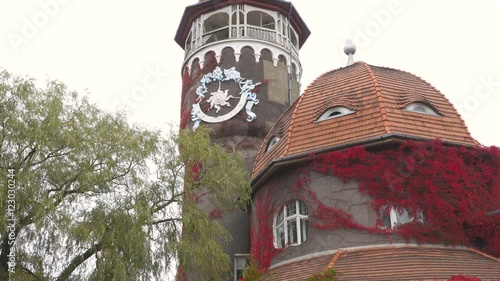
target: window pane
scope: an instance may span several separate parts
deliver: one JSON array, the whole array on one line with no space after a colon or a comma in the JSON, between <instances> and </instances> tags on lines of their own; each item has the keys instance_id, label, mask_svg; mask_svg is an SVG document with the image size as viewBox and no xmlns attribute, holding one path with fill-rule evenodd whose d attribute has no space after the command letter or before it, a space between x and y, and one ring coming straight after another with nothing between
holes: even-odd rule
<instances>
[{"instance_id":1,"label":"window pane","mask_svg":"<svg viewBox=\"0 0 500 281\"><path fill-rule=\"evenodd\" d=\"M387 215L382 215L381 219L382 221L382 225L386 228L390 228L392 227L391 222L390 214L385 214Z\"/></svg>"},{"instance_id":2,"label":"window pane","mask_svg":"<svg viewBox=\"0 0 500 281\"><path fill-rule=\"evenodd\" d=\"M288 241L288 244L294 244L298 243L297 238L297 224L296 220L292 220L287 222Z\"/></svg>"},{"instance_id":3,"label":"window pane","mask_svg":"<svg viewBox=\"0 0 500 281\"><path fill-rule=\"evenodd\" d=\"M278 229L278 233L277 246L279 248L283 248L286 242L285 241L285 232L283 227L282 227Z\"/></svg>"},{"instance_id":4,"label":"window pane","mask_svg":"<svg viewBox=\"0 0 500 281\"><path fill-rule=\"evenodd\" d=\"M299 214L302 215L308 215L308 211L307 206L304 201L299 201L299 209L300 207Z\"/></svg>"},{"instance_id":5,"label":"window pane","mask_svg":"<svg viewBox=\"0 0 500 281\"><path fill-rule=\"evenodd\" d=\"M276 221L276 225L278 225L282 223L284 218L284 213L282 208L278 213Z\"/></svg>"},{"instance_id":6,"label":"window pane","mask_svg":"<svg viewBox=\"0 0 500 281\"><path fill-rule=\"evenodd\" d=\"M406 209L404 209L400 211L399 210L395 210L396 216L396 224L400 224L399 225L408 223L412 221L412 219L410 218Z\"/></svg>"},{"instance_id":7,"label":"window pane","mask_svg":"<svg viewBox=\"0 0 500 281\"><path fill-rule=\"evenodd\" d=\"M235 25L237 24L237 13L233 13L232 18L232 24Z\"/></svg>"},{"instance_id":8,"label":"window pane","mask_svg":"<svg viewBox=\"0 0 500 281\"><path fill-rule=\"evenodd\" d=\"M286 206L287 211L286 212L286 216L289 217L296 214L296 201L295 201L288 203Z\"/></svg>"},{"instance_id":9,"label":"window pane","mask_svg":"<svg viewBox=\"0 0 500 281\"><path fill-rule=\"evenodd\" d=\"M239 12L239 24L242 25L244 24L244 16L243 12Z\"/></svg>"},{"instance_id":10,"label":"window pane","mask_svg":"<svg viewBox=\"0 0 500 281\"><path fill-rule=\"evenodd\" d=\"M300 221L301 227L300 232L301 230L301 239L300 243L302 243L307 239L307 235L309 226L309 222L308 219L301 219Z\"/></svg>"}]
</instances>

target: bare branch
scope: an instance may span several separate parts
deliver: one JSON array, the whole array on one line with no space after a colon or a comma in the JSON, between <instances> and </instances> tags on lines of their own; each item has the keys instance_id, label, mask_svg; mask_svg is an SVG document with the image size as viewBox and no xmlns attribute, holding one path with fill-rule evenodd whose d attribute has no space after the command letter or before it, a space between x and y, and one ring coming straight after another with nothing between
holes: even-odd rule
<instances>
[{"instance_id":1,"label":"bare branch","mask_svg":"<svg viewBox=\"0 0 500 281\"><path fill-rule=\"evenodd\" d=\"M23 266L22 267L22 271L33 277L36 280L43 280L44 278L40 276L37 275L27 268Z\"/></svg>"},{"instance_id":2,"label":"bare branch","mask_svg":"<svg viewBox=\"0 0 500 281\"><path fill-rule=\"evenodd\" d=\"M168 218L170 219L165 219L152 222L152 225L155 225L168 222L179 222L183 220L180 218Z\"/></svg>"},{"instance_id":3,"label":"bare branch","mask_svg":"<svg viewBox=\"0 0 500 281\"><path fill-rule=\"evenodd\" d=\"M73 258L70 263L63 271L56 280L59 281L63 281L68 280L68 279L76 268L79 266L89 258L98 252L102 249L102 245L101 243L97 243L83 253Z\"/></svg>"}]
</instances>

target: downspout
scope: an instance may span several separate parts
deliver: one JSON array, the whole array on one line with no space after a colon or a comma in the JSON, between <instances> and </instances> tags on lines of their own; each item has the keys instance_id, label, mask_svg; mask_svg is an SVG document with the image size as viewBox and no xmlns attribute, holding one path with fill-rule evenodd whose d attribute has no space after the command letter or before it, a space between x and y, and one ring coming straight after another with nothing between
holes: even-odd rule
<instances>
[{"instance_id":1,"label":"downspout","mask_svg":"<svg viewBox=\"0 0 500 281\"><path fill-rule=\"evenodd\" d=\"M290 7L288 17L288 32L289 52L289 66L288 71L289 69L288 76L288 95L289 107L292 103L292 92L291 94L292 88L292 45L291 38L292 38L291 34L292 30L291 29L291 16L293 4L290 1Z\"/></svg>"}]
</instances>

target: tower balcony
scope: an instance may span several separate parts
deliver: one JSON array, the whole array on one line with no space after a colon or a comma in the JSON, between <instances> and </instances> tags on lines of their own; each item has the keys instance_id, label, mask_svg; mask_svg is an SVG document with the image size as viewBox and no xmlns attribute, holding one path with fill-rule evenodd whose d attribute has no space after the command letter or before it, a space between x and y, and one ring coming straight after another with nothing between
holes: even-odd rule
<instances>
[{"instance_id":1,"label":"tower balcony","mask_svg":"<svg viewBox=\"0 0 500 281\"><path fill-rule=\"evenodd\" d=\"M283 25L280 29L248 24L243 24L231 25L222 23L218 23L221 27L202 31L195 34L200 34L196 37L189 35L185 43L185 57L187 58L192 54L201 48L211 43L227 40L242 39L248 39L264 41L280 46L288 50L291 50L295 56L299 56L298 45L298 37L291 27L289 31L283 32L287 23ZM212 24L209 20L203 23ZM291 37L287 36L287 33L291 34ZM270 27L274 27L273 23Z\"/></svg>"},{"instance_id":2,"label":"tower balcony","mask_svg":"<svg viewBox=\"0 0 500 281\"><path fill-rule=\"evenodd\" d=\"M279 60L286 58L289 73L295 72L299 79L301 71L299 57L299 48L304 39L299 36L300 32L294 25L292 16L293 6L289 6L286 15L283 10L274 10L259 7L252 4L233 4L197 14L183 29L187 35L183 37L184 41L178 42L185 49L185 58L184 65L189 66L196 58L203 65L204 54L210 51L214 51L218 60L223 48L233 47L238 62L240 50L246 46L254 48L256 61L258 61L261 49L268 49L272 53L275 66ZM304 36L308 36L309 32L303 32Z\"/></svg>"}]
</instances>

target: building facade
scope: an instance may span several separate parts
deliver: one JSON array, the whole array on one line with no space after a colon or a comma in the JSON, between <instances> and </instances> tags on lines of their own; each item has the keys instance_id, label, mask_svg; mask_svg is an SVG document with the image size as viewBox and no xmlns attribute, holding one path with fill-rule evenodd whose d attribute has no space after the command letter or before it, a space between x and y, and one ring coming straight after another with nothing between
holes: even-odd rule
<instances>
[{"instance_id":1,"label":"building facade","mask_svg":"<svg viewBox=\"0 0 500 281\"><path fill-rule=\"evenodd\" d=\"M487 212L498 209L500 198L500 153L498 149L482 147L470 134L464 122L449 100L429 83L411 73L354 61L355 47L349 43L344 50L349 57L348 65L328 72L319 77L299 96L302 69L299 58L299 50L310 35L310 31L292 4L281 0L208 1L187 6L174 39L185 51L181 113L181 128L194 129L202 123L214 130L213 141L243 154L246 169L252 174L253 204L247 211L239 210L215 219L228 229L234 240L224 249L233 260L234 274L228 280L239 279L248 256L257 261L261 270L266 271L263 280L304 280L313 274L333 267L340 275L339 280L448 280L451 276L468 275L488 280L500 277L499 216L486 216ZM203 276L191 272L187 280L203 280ZM199 206L211 214L215 208L208 203Z\"/></svg>"}]
</instances>

